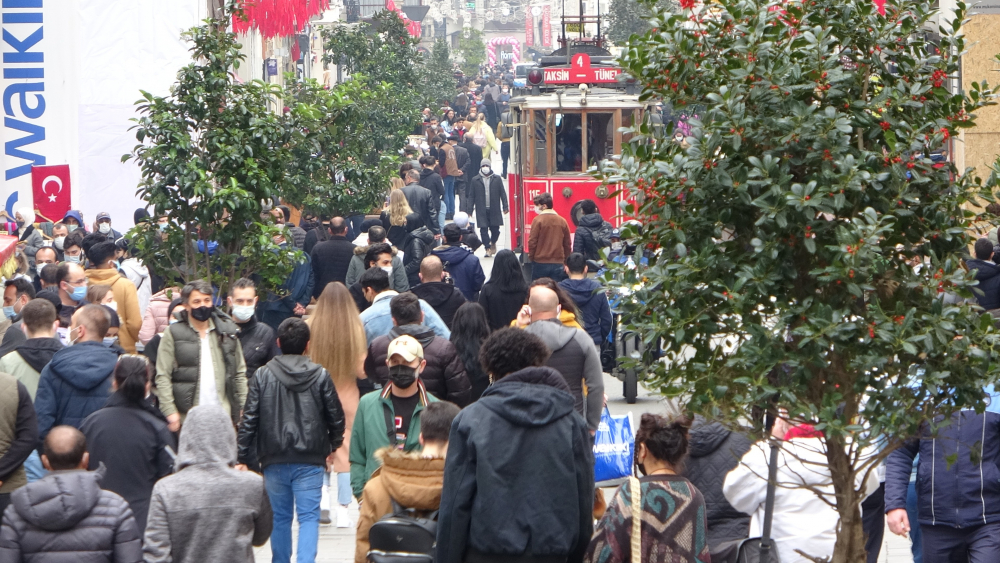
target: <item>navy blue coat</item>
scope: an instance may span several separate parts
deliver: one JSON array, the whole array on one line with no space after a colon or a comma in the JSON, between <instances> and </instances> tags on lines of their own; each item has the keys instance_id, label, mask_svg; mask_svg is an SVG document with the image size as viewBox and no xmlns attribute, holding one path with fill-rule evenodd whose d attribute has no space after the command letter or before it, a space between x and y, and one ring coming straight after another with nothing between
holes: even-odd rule
<instances>
[{"instance_id":1,"label":"navy blue coat","mask_svg":"<svg viewBox=\"0 0 1000 563\"><path fill-rule=\"evenodd\" d=\"M566 291L577 305L583 317L583 324L586 331L600 351L603 342L607 339L612 327L612 317L608 300L602 285L595 280L585 278L579 280L567 279L559 282L559 286Z\"/></svg>"},{"instance_id":2,"label":"navy blue coat","mask_svg":"<svg viewBox=\"0 0 1000 563\"><path fill-rule=\"evenodd\" d=\"M54 426L67 425L80 428L85 418L105 406L110 396L112 375L118 359L118 353L101 343L86 341L64 348L53 355L52 359L41 372L35 403L39 429L39 435L42 440Z\"/></svg>"},{"instance_id":3,"label":"navy blue coat","mask_svg":"<svg viewBox=\"0 0 1000 563\"><path fill-rule=\"evenodd\" d=\"M991 310L1000 308L1000 266L988 261L974 259L966 260L967 267L975 272L975 277L979 285L973 288L973 292L980 306L987 310Z\"/></svg>"},{"instance_id":4,"label":"navy blue coat","mask_svg":"<svg viewBox=\"0 0 1000 563\"><path fill-rule=\"evenodd\" d=\"M479 294L485 282L485 275L479 260L471 251L460 246L445 245L434 249L432 253L440 258L446 271L453 277L455 287L459 289L467 301L477 301ZM417 284L411 284L412 288Z\"/></svg>"},{"instance_id":5,"label":"navy blue coat","mask_svg":"<svg viewBox=\"0 0 1000 563\"><path fill-rule=\"evenodd\" d=\"M1000 521L1000 414L993 412L977 414L969 409L953 415L952 424L939 430L938 437L932 439L927 431L917 440L911 441L889 455L886 462L885 511L906 507L907 488L914 458L919 452L920 456L917 471L918 519L921 525L943 525L962 528ZM982 444L982 463L970 458L975 450L977 455Z\"/></svg>"},{"instance_id":6,"label":"navy blue coat","mask_svg":"<svg viewBox=\"0 0 1000 563\"><path fill-rule=\"evenodd\" d=\"M315 279L310 257L306 254L305 261L295 267L287 280L281 287L283 298L274 293L269 294L268 299L259 305L259 309L262 321L276 331L282 321L292 316L296 305L300 304L304 306L308 305L315 290ZM248 370L248 376L253 373Z\"/></svg>"}]
</instances>

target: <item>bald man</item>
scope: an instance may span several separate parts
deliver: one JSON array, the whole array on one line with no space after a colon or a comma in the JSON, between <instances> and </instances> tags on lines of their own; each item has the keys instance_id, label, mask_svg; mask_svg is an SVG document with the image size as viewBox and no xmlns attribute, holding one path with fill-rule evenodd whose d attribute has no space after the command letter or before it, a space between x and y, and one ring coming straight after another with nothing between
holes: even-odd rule
<instances>
[{"instance_id":1,"label":"bald man","mask_svg":"<svg viewBox=\"0 0 1000 563\"><path fill-rule=\"evenodd\" d=\"M452 284L443 281L444 270L442 260L437 255L429 255L422 260L420 267L419 276L421 283L410 290L421 299L427 302L438 314L450 330L454 316L459 307L467 302L461 291Z\"/></svg>"},{"instance_id":2,"label":"bald man","mask_svg":"<svg viewBox=\"0 0 1000 563\"><path fill-rule=\"evenodd\" d=\"M331 239L319 243L313 248L310 256L315 282L312 295L318 299L328 283L335 282L346 283L346 277L354 254L355 246L347 237L347 221L341 217L334 217L330 222Z\"/></svg>"},{"instance_id":3,"label":"bald man","mask_svg":"<svg viewBox=\"0 0 1000 563\"><path fill-rule=\"evenodd\" d=\"M12 495L12 509L6 511L0 531L0 561L41 561L56 560L89 561L98 553L107 556L105 560L115 563L137 563L142 561L141 537L129 505L121 496L100 488L102 471L86 472L89 459L83 434L74 427L57 425L44 440L42 463L52 473L15 491Z\"/></svg>"},{"instance_id":4,"label":"bald man","mask_svg":"<svg viewBox=\"0 0 1000 563\"><path fill-rule=\"evenodd\" d=\"M525 330L541 338L552 353L546 365L558 371L562 374L574 395L576 401L575 408L586 418L591 434L595 433L599 424L604 400L603 375L599 354L590 336L583 330L565 326L558 319L561 309L558 296L553 290L543 286L533 286L530 290L528 303L519 314L518 325L528 322ZM583 394L584 384L587 390L586 402Z\"/></svg>"}]
</instances>

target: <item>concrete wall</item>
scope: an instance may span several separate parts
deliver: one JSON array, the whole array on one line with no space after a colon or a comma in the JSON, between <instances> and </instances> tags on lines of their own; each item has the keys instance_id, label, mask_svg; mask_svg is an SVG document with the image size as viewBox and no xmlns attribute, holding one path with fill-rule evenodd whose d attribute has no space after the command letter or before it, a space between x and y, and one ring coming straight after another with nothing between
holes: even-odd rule
<instances>
[{"instance_id":1,"label":"concrete wall","mask_svg":"<svg viewBox=\"0 0 1000 563\"><path fill-rule=\"evenodd\" d=\"M1000 52L1000 15L973 15L963 29L967 43L967 51L962 60L962 89L969 92L972 82L982 82L986 81L995 86L1000 83L1000 65L994 57ZM956 143L956 157L964 153L964 166L975 168L978 174L985 179L989 172L989 167L1000 153L1000 106L993 106L977 111L977 127L963 132L962 139L964 143ZM961 170L963 162L956 158L956 162Z\"/></svg>"}]
</instances>

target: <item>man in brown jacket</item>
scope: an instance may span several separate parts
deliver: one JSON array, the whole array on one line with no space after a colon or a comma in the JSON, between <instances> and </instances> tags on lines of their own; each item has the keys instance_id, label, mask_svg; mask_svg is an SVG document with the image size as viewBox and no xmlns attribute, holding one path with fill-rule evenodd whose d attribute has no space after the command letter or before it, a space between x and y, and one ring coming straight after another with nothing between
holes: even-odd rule
<instances>
[{"instance_id":1,"label":"man in brown jacket","mask_svg":"<svg viewBox=\"0 0 1000 563\"><path fill-rule=\"evenodd\" d=\"M529 239L529 256L532 263L532 280L548 277L558 282L567 279L563 268L565 260L572 251L570 232L566 221L552 210L553 202L551 193L544 192L535 196L533 200L537 216L531 221Z\"/></svg>"},{"instance_id":2,"label":"man in brown jacket","mask_svg":"<svg viewBox=\"0 0 1000 563\"><path fill-rule=\"evenodd\" d=\"M355 563L366 563L369 549L369 532L372 525L383 517L393 512L392 500L402 508L411 508L420 511L433 511L439 508L450 428L460 409L453 403L443 401L429 403L421 413L419 442L422 448L421 452L408 453L390 448L384 448L375 454L382 462L382 467L376 470L365 486L361 501L359 521L357 526Z\"/></svg>"}]
</instances>

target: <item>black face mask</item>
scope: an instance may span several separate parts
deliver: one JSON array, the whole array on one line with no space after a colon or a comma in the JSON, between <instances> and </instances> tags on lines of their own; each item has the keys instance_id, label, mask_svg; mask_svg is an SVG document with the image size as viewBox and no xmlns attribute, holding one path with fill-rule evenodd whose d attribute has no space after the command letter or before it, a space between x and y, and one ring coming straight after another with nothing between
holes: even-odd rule
<instances>
[{"instance_id":1,"label":"black face mask","mask_svg":"<svg viewBox=\"0 0 1000 563\"><path fill-rule=\"evenodd\" d=\"M389 366L389 377L393 385L401 389L409 388L416 380L417 376L417 369L406 365Z\"/></svg>"},{"instance_id":2,"label":"black face mask","mask_svg":"<svg viewBox=\"0 0 1000 563\"><path fill-rule=\"evenodd\" d=\"M191 316L196 320L203 322L209 320L212 312L212 308L207 306L200 307L192 308L190 312Z\"/></svg>"},{"instance_id":3,"label":"black face mask","mask_svg":"<svg viewBox=\"0 0 1000 563\"><path fill-rule=\"evenodd\" d=\"M646 476L647 472L643 463L638 462L638 454L639 450L636 446L634 456L634 462L642 476Z\"/></svg>"}]
</instances>

